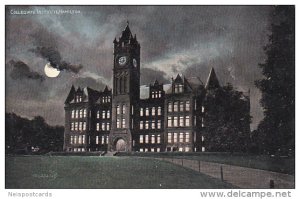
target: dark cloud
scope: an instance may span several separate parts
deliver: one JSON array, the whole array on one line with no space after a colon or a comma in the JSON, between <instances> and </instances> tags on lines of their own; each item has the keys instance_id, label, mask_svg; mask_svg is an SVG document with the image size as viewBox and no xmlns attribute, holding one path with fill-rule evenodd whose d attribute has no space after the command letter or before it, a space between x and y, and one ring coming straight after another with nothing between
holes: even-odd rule
<instances>
[{"instance_id":1,"label":"dark cloud","mask_svg":"<svg viewBox=\"0 0 300 199\"><path fill-rule=\"evenodd\" d=\"M85 77L83 78L79 77L81 78L76 78L72 83L74 86L83 88L86 87L92 88L92 89L100 91L98 90L101 90L102 91L105 86L102 82L96 80L90 77Z\"/></svg>"},{"instance_id":2,"label":"dark cloud","mask_svg":"<svg viewBox=\"0 0 300 199\"><path fill-rule=\"evenodd\" d=\"M58 50L52 47L37 47L34 49L30 49L29 51L34 53L39 56L40 56L50 62L51 66L61 71L64 70L69 71L74 73L78 73L83 67L82 65L75 65L62 60L61 56Z\"/></svg>"},{"instance_id":3,"label":"dark cloud","mask_svg":"<svg viewBox=\"0 0 300 199\"><path fill-rule=\"evenodd\" d=\"M45 80L45 77L37 72L31 70L28 65L21 61L17 61L11 60L8 63L8 65L12 67L12 69L10 72L10 77L15 80L18 79L25 79L38 80L42 82Z\"/></svg>"},{"instance_id":4,"label":"dark cloud","mask_svg":"<svg viewBox=\"0 0 300 199\"><path fill-rule=\"evenodd\" d=\"M154 70L149 68L142 68L141 71L141 85L149 85L150 83L153 84L155 80L158 80L160 84L161 83L169 83L169 80L165 78L166 73L162 71L158 70Z\"/></svg>"}]
</instances>

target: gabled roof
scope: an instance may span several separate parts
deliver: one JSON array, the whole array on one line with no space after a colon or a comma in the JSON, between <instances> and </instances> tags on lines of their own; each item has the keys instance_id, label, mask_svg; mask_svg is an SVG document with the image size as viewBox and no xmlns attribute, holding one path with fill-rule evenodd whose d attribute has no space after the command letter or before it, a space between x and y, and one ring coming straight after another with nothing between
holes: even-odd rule
<instances>
[{"instance_id":1,"label":"gabled roof","mask_svg":"<svg viewBox=\"0 0 300 199\"><path fill-rule=\"evenodd\" d=\"M65 101L65 104L70 103L70 100L71 102L74 97L75 93L75 89L73 85L72 86L68 95Z\"/></svg>"},{"instance_id":2,"label":"gabled roof","mask_svg":"<svg viewBox=\"0 0 300 199\"><path fill-rule=\"evenodd\" d=\"M214 70L214 68L211 68L207 81L205 87L205 89L212 89L220 87L220 85L218 79Z\"/></svg>"}]
</instances>

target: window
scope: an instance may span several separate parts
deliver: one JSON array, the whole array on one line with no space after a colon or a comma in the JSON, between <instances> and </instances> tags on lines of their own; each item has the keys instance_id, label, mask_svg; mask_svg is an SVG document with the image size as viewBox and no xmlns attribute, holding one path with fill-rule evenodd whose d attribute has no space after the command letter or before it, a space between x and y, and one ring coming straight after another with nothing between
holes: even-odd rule
<instances>
[{"instance_id":1,"label":"window","mask_svg":"<svg viewBox=\"0 0 300 199\"><path fill-rule=\"evenodd\" d=\"M152 123L151 128L154 129L155 129L155 120L152 120Z\"/></svg>"},{"instance_id":2,"label":"window","mask_svg":"<svg viewBox=\"0 0 300 199\"><path fill-rule=\"evenodd\" d=\"M143 129L144 126L143 121L140 121L140 129Z\"/></svg>"},{"instance_id":3,"label":"window","mask_svg":"<svg viewBox=\"0 0 300 199\"><path fill-rule=\"evenodd\" d=\"M74 144L77 144L77 136L74 136Z\"/></svg>"},{"instance_id":4,"label":"window","mask_svg":"<svg viewBox=\"0 0 300 199\"><path fill-rule=\"evenodd\" d=\"M182 93L183 91L183 85L179 85L179 93Z\"/></svg>"},{"instance_id":5,"label":"window","mask_svg":"<svg viewBox=\"0 0 300 199\"><path fill-rule=\"evenodd\" d=\"M155 98L158 98L158 92L156 90L155 94Z\"/></svg>"},{"instance_id":6,"label":"window","mask_svg":"<svg viewBox=\"0 0 300 199\"><path fill-rule=\"evenodd\" d=\"M86 128L86 122L83 122L83 128L82 128L85 132Z\"/></svg>"},{"instance_id":7,"label":"window","mask_svg":"<svg viewBox=\"0 0 300 199\"><path fill-rule=\"evenodd\" d=\"M110 123L107 123L106 126L106 130L110 130Z\"/></svg>"},{"instance_id":8,"label":"window","mask_svg":"<svg viewBox=\"0 0 300 199\"><path fill-rule=\"evenodd\" d=\"M140 116L143 116L143 108L140 108Z\"/></svg>"},{"instance_id":9,"label":"window","mask_svg":"<svg viewBox=\"0 0 300 199\"><path fill-rule=\"evenodd\" d=\"M188 116L186 116L185 121L185 126L190 126L190 117Z\"/></svg>"},{"instance_id":10,"label":"window","mask_svg":"<svg viewBox=\"0 0 300 199\"><path fill-rule=\"evenodd\" d=\"M125 118L122 118L122 128L125 128Z\"/></svg>"},{"instance_id":11,"label":"window","mask_svg":"<svg viewBox=\"0 0 300 199\"><path fill-rule=\"evenodd\" d=\"M73 144L74 142L74 136L71 136L70 139L70 144Z\"/></svg>"},{"instance_id":12,"label":"window","mask_svg":"<svg viewBox=\"0 0 300 199\"><path fill-rule=\"evenodd\" d=\"M183 152L183 147L179 147L179 152Z\"/></svg>"},{"instance_id":13,"label":"window","mask_svg":"<svg viewBox=\"0 0 300 199\"><path fill-rule=\"evenodd\" d=\"M204 122L204 117L202 117L202 127L205 127Z\"/></svg>"},{"instance_id":14,"label":"window","mask_svg":"<svg viewBox=\"0 0 300 199\"><path fill-rule=\"evenodd\" d=\"M85 144L85 135L82 135L82 143Z\"/></svg>"},{"instance_id":15,"label":"window","mask_svg":"<svg viewBox=\"0 0 300 199\"><path fill-rule=\"evenodd\" d=\"M178 102L174 102L174 112L178 112Z\"/></svg>"},{"instance_id":16,"label":"window","mask_svg":"<svg viewBox=\"0 0 300 199\"><path fill-rule=\"evenodd\" d=\"M71 114L71 118L74 118L75 116L75 110L72 110Z\"/></svg>"},{"instance_id":17,"label":"window","mask_svg":"<svg viewBox=\"0 0 300 199\"><path fill-rule=\"evenodd\" d=\"M139 143L143 143L144 139L143 135L140 135L139 142Z\"/></svg>"},{"instance_id":18,"label":"window","mask_svg":"<svg viewBox=\"0 0 300 199\"><path fill-rule=\"evenodd\" d=\"M151 114L153 116L155 116L155 111L156 113L155 108L156 107L152 107Z\"/></svg>"},{"instance_id":19,"label":"window","mask_svg":"<svg viewBox=\"0 0 300 199\"><path fill-rule=\"evenodd\" d=\"M151 98L154 98L155 97L154 92L151 92Z\"/></svg>"},{"instance_id":20,"label":"window","mask_svg":"<svg viewBox=\"0 0 300 199\"><path fill-rule=\"evenodd\" d=\"M146 112L145 115L148 116L149 116L149 108L146 108Z\"/></svg>"},{"instance_id":21,"label":"window","mask_svg":"<svg viewBox=\"0 0 300 199\"><path fill-rule=\"evenodd\" d=\"M108 145L109 137L109 136L106 136L106 142Z\"/></svg>"},{"instance_id":22,"label":"window","mask_svg":"<svg viewBox=\"0 0 300 199\"><path fill-rule=\"evenodd\" d=\"M190 151L190 147L185 147L185 152L189 152Z\"/></svg>"},{"instance_id":23,"label":"window","mask_svg":"<svg viewBox=\"0 0 300 199\"><path fill-rule=\"evenodd\" d=\"M96 144L99 144L99 136L96 136Z\"/></svg>"},{"instance_id":24,"label":"window","mask_svg":"<svg viewBox=\"0 0 300 199\"><path fill-rule=\"evenodd\" d=\"M78 124L79 123L75 122L75 131L79 130L78 129Z\"/></svg>"},{"instance_id":25,"label":"window","mask_svg":"<svg viewBox=\"0 0 300 199\"><path fill-rule=\"evenodd\" d=\"M77 148L74 148L74 152L77 152Z\"/></svg>"},{"instance_id":26,"label":"window","mask_svg":"<svg viewBox=\"0 0 300 199\"><path fill-rule=\"evenodd\" d=\"M168 112L172 112L172 102L168 102Z\"/></svg>"},{"instance_id":27,"label":"window","mask_svg":"<svg viewBox=\"0 0 300 199\"><path fill-rule=\"evenodd\" d=\"M145 148L145 152L148 152L148 148Z\"/></svg>"},{"instance_id":28,"label":"window","mask_svg":"<svg viewBox=\"0 0 300 199\"><path fill-rule=\"evenodd\" d=\"M78 118L78 112L79 111L75 110L75 118Z\"/></svg>"},{"instance_id":29,"label":"window","mask_svg":"<svg viewBox=\"0 0 300 199\"><path fill-rule=\"evenodd\" d=\"M202 105L202 113L204 113L205 109L204 105L203 107Z\"/></svg>"},{"instance_id":30,"label":"window","mask_svg":"<svg viewBox=\"0 0 300 199\"><path fill-rule=\"evenodd\" d=\"M157 123L157 129L161 129L161 120L158 120Z\"/></svg>"},{"instance_id":31,"label":"window","mask_svg":"<svg viewBox=\"0 0 300 199\"><path fill-rule=\"evenodd\" d=\"M83 130L82 129L82 122L79 122L79 131Z\"/></svg>"},{"instance_id":32,"label":"window","mask_svg":"<svg viewBox=\"0 0 300 199\"><path fill-rule=\"evenodd\" d=\"M186 101L185 107L186 105L185 109L186 111L190 111L190 101Z\"/></svg>"},{"instance_id":33,"label":"window","mask_svg":"<svg viewBox=\"0 0 300 199\"><path fill-rule=\"evenodd\" d=\"M96 130L99 131L100 129L100 124L98 122L96 125Z\"/></svg>"},{"instance_id":34,"label":"window","mask_svg":"<svg viewBox=\"0 0 300 199\"><path fill-rule=\"evenodd\" d=\"M168 133L168 143L172 143L172 133Z\"/></svg>"},{"instance_id":35,"label":"window","mask_svg":"<svg viewBox=\"0 0 300 199\"><path fill-rule=\"evenodd\" d=\"M179 111L184 111L184 102L181 101L180 104Z\"/></svg>"},{"instance_id":36,"label":"window","mask_svg":"<svg viewBox=\"0 0 300 199\"><path fill-rule=\"evenodd\" d=\"M161 98L161 93L163 92L159 91L159 96L157 97Z\"/></svg>"},{"instance_id":37,"label":"window","mask_svg":"<svg viewBox=\"0 0 300 199\"><path fill-rule=\"evenodd\" d=\"M185 142L189 142L190 138L190 133L186 132L188 133L185 133Z\"/></svg>"},{"instance_id":38,"label":"window","mask_svg":"<svg viewBox=\"0 0 300 199\"><path fill-rule=\"evenodd\" d=\"M149 135L145 135L145 143L148 143L149 141Z\"/></svg>"},{"instance_id":39,"label":"window","mask_svg":"<svg viewBox=\"0 0 300 199\"><path fill-rule=\"evenodd\" d=\"M148 129L149 127L149 121L145 121L145 129Z\"/></svg>"},{"instance_id":40,"label":"window","mask_svg":"<svg viewBox=\"0 0 300 199\"><path fill-rule=\"evenodd\" d=\"M105 123L102 123L101 128L102 131L105 131Z\"/></svg>"},{"instance_id":41,"label":"window","mask_svg":"<svg viewBox=\"0 0 300 199\"><path fill-rule=\"evenodd\" d=\"M82 152L86 151L85 150L85 148L82 148Z\"/></svg>"},{"instance_id":42,"label":"window","mask_svg":"<svg viewBox=\"0 0 300 199\"><path fill-rule=\"evenodd\" d=\"M157 111L157 115L161 115L161 107L158 107Z\"/></svg>"},{"instance_id":43,"label":"window","mask_svg":"<svg viewBox=\"0 0 300 199\"><path fill-rule=\"evenodd\" d=\"M125 114L126 112L126 105L124 103L122 106L122 114Z\"/></svg>"},{"instance_id":44,"label":"window","mask_svg":"<svg viewBox=\"0 0 300 199\"><path fill-rule=\"evenodd\" d=\"M72 122L71 125L71 131L75 130L74 129L74 122Z\"/></svg>"},{"instance_id":45,"label":"window","mask_svg":"<svg viewBox=\"0 0 300 199\"><path fill-rule=\"evenodd\" d=\"M176 133L174 133L174 143L177 143L178 141L178 134Z\"/></svg>"},{"instance_id":46,"label":"window","mask_svg":"<svg viewBox=\"0 0 300 199\"><path fill-rule=\"evenodd\" d=\"M161 143L161 139L160 135L157 135L157 143Z\"/></svg>"},{"instance_id":47,"label":"window","mask_svg":"<svg viewBox=\"0 0 300 199\"><path fill-rule=\"evenodd\" d=\"M97 117L99 120L100 116L100 111L97 111Z\"/></svg>"},{"instance_id":48,"label":"window","mask_svg":"<svg viewBox=\"0 0 300 199\"><path fill-rule=\"evenodd\" d=\"M143 152L144 151L143 148L139 148L141 149L138 151Z\"/></svg>"},{"instance_id":49,"label":"window","mask_svg":"<svg viewBox=\"0 0 300 199\"><path fill-rule=\"evenodd\" d=\"M157 148L157 152L160 152L160 148Z\"/></svg>"},{"instance_id":50,"label":"window","mask_svg":"<svg viewBox=\"0 0 300 199\"><path fill-rule=\"evenodd\" d=\"M102 119L105 119L106 114L104 109L102 112Z\"/></svg>"},{"instance_id":51,"label":"window","mask_svg":"<svg viewBox=\"0 0 300 199\"><path fill-rule=\"evenodd\" d=\"M205 147L202 147L202 152L205 152Z\"/></svg>"},{"instance_id":52,"label":"window","mask_svg":"<svg viewBox=\"0 0 300 199\"><path fill-rule=\"evenodd\" d=\"M151 152L154 152L154 148L151 148Z\"/></svg>"},{"instance_id":53,"label":"window","mask_svg":"<svg viewBox=\"0 0 300 199\"><path fill-rule=\"evenodd\" d=\"M110 118L110 110L108 110L107 113L107 118Z\"/></svg>"},{"instance_id":54,"label":"window","mask_svg":"<svg viewBox=\"0 0 300 199\"><path fill-rule=\"evenodd\" d=\"M83 116L85 119L87 111L86 109L83 109Z\"/></svg>"},{"instance_id":55,"label":"window","mask_svg":"<svg viewBox=\"0 0 300 199\"><path fill-rule=\"evenodd\" d=\"M81 108L79 111L79 118L82 118L83 114L83 110Z\"/></svg>"},{"instance_id":56,"label":"window","mask_svg":"<svg viewBox=\"0 0 300 199\"><path fill-rule=\"evenodd\" d=\"M175 115L173 121L174 119L174 127L177 127L178 125L178 117L176 116Z\"/></svg>"},{"instance_id":57,"label":"window","mask_svg":"<svg viewBox=\"0 0 300 199\"><path fill-rule=\"evenodd\" d=\"M117 115L121 114L120 113L120 106L118 104L116 108L117 110Z\"/></svg>"},{"instance_id":58,"label":"window","mask_svg":"<svg viewBox=\"0 0 300 199\"><path fill-rule=\"evenodd\" d=\"M168 127L172 127L172 117L169 116L168 119Z\"/></svg>"},{"instance_id":59,"label":"window","mask_svg":"<svg viewBox=\"0 0 300 199\"><path fill-rule=\"evenodd\" d=\"M81 144L82 144L82 136L79 136L78 143Z\"/></svg>"},{"instance_id":60,"label":"window","mask_svg":"<svg viewBox=\"0 0 300 199\"><path fill-rule=\"evenodd\" d=\"M184 141L183 138L183 133L180 133L179 136L179 142L183 142Z\"/></svg>"},{"instance_id":61,"label":"window","mask_svg":"<svg viewBox=\"0 0 300 199\"><path fill-rule=\"evenodd\" d=\"M182 126L180 127L184 126L184 117L182 116L180 116L179 122L179 126Z\"/></svg>"},{"instance_id":62,"label":"window","mask_svg":"<svg viewBox=\"0 0 300 199\"><path fill-rule=\"evenodd\" d=\"M120 128L120 120L121 119L117 118L117 128Z\"/></svg>"},{"instance_id":63,"label":"window","mask_svg":"<svg viewBox=\"0 0 300 199\"><path fill-rule=\"evenodd\" d=\"M104 144L105 142L105 137L103 136L101 136L101 144Z\"/></svg>"},{"instance_id":64,"label":"window","mask_svg":"<svg viewBox=\"0 0 300 199\"><path fill-rule=\"evenodd\" d=\"M155 135L151 135L151 143L154 144L155 144Z\"/></svg>"}]
</instances>

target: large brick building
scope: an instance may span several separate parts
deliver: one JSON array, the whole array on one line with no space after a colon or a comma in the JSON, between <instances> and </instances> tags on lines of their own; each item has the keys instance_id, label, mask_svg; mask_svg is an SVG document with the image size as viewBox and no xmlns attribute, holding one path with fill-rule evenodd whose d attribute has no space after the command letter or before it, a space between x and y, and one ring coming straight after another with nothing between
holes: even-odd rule
<instances>
[{"instance_id":1,"label":"large brick building","mask_svg":"<svg viewBox=\"0 0 300 199\"><path fill-rule=\"evenodd\" d=\"M193 151L205 151L205 139L202 134L205 120L204 115L205 109L203 102L205 95L209 90L220 86L217 77L213 68L212 68L205 84L198 78L186 78L179 75L168 84L164 85L155 80L148 88L145 95L145 89L140 93L140 45L135 36L133 36L127 23L127 25L121 36L113 41L114 45L113 76L113 87L111 91L107 86L103 91L94 90L90 88L76 88L72 87L65 102L65 125L64 150L77 152L90 151L128 151L151 152L176 151L188 152Z\"/></svg>"}]
</instances>

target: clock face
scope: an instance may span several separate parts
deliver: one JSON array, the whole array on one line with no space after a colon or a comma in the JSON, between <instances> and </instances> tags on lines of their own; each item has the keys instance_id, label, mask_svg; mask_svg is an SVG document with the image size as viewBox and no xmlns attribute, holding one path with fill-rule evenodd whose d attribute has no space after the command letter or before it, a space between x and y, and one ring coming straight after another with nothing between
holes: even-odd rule
<instances>
[{"instance_id":1,"label":"clock face","mask_svg":"<svg viewBox=\"0 0 300 199\"><path fill-rule=\"evenodd\" d=\"M125 56L123 56L119 58L118 61L119 65L124 66L125 65L127 61L127 57Z\"/></svg>"},{"instance_id":2,"label":"clock face","mask_svg":"<svg viewBox=\"0 0 300 199\"><path fill-rule=\"evenodd\" d=\"M136 59L133 59L133 66L136 67L137 67L137 63Z\"/></svg>"}]
</instances>

